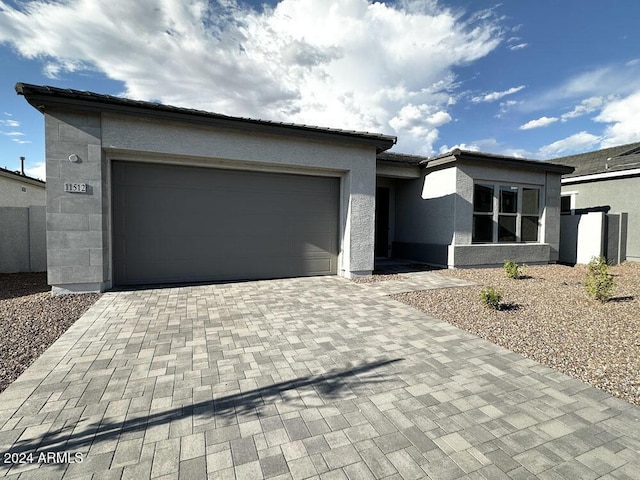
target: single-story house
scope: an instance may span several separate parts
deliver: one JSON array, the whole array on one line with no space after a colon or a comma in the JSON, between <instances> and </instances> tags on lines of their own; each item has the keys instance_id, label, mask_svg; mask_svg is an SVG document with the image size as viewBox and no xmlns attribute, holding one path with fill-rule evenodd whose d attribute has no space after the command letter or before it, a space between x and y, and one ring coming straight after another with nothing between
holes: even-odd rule
<instances>
[{"instance_id":1,"label":"single-story house","mask_svg":"<svg viewBox=\"0 0 640 480\"><path fill-rule=\"evenodd\" d=\"M24 174L24 170L15 172L4 168L0 168L0 273L31 272L40 272L46 269L45 217L46 187L45 182Z\"/></svg>"},{"instance_id":2,"label":"single-story house","mask_svg":"<svg viewBox=\"0 0 640 480\"><path fill-rule=\"evenodd\" d=\"M372 274L375 256L401 256L448 267L502 264L505 259L531 263L556 262L559 238L560 176L573 170L560 165L457 150L432 159L385 152L397 142L394 136L242 118L86 92L18 83L15 90L44 115L47 165L47 226L48 278L54 292L94 291L129 285L270 278L331 274L352 277Z\"/></svg>"},{"instance_id":3,"label":"single-story house","mask_svg":"<svg viewBox=\"0 0 640 480\"><path fill-rule=\"evenodd\" d=\"M596 235L592 229L584 234L589 235L589 241L600 240L600 244L594 246L595 252L610 257L609 261L615 263L623 260L640 261L640 203L636 195L640 190L640 142L634 143L556 159L553 161L574 167L574 171L563 175L561 195L562 211L567 214L584 214L588 212L602 212L601 227L597 224L593 227L600 232Z\"/></svg>"}]
</instances>

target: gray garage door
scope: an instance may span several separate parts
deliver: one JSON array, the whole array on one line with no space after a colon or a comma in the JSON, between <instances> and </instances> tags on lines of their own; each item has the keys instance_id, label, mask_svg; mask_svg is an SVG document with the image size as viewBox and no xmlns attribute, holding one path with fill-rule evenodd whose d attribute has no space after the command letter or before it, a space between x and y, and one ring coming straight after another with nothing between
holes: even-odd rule
<instances>
[{"instance_id":1,"label":"gray garage door","mask_svg":"<svg viewBox=\"0 0 640 480\"><path fill-rule=\"evenodd\" d=\"M339 178L201 168L113 161L112 176L113 189L114 283L120 285L272 278L334 274L337 270L339 191Z\"/></svg>"}]
</instances>

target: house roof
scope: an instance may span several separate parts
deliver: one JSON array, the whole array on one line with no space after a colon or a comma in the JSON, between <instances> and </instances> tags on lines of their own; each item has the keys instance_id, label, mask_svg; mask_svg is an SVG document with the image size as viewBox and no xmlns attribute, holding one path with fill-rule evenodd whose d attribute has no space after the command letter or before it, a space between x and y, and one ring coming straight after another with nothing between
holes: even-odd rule
<instances>
[{"instance_id":1,"label":"house roof","mask_svg":"<svg viewBox=\"0 0 640 480\"><path fill-rule=\"evenodd\" d=\"M640 142L628 144L604 149L585 153L557 158L553 161L573 166L575 169L573 173L565 175L564 178L569 178L600 174L605 174L617 172L622 172L626 170L640 169Z\"/></svg>"},{"instance_id":2,"label":"house roof","mask_svg":"<svg viewBox=\"0 0 640 480\"><path fill-rule=\"evenodd\" d=\"M41 112L50 107L74 107L85 110L141 115L202 123L215 126L268 133L300 136L308 138L331 138L356 143L374 145L379 153L391 148L397 142L397 137L376 133L340 129L231 116L217 113L119 97L91 92L22 83L17 83L14 88L19 95L23 95L30 104Z\"/></svg>"},{"instance_id":3,"label":"house roof","mask_svg":"<svg viewBox=\"0 0 640 480\"><path fill-rule=\"evenodd\" d=\"M481 152L457 149L455 149L450 152L423 160L420 165L430 168L448 164L462 160L479 161L483 163L514 168L533 168L545 171L567 174L573 171L574 167L557 162L541 161Z\"/></svg>"},{"instance_id":4,"label":"house roof","mask_svg":"<svg viewBox=\"0 0 640 480\"><path fill-rule=\"evenodd\" d=\"M46 184L44 181L16 172L0 167L0 176L8 178L26 183L44 188Z\"/></svg>"},{"instance_id":5,"label":"house roof","mask_svg":"<svg viewBox=\"0 0 640 480\"><path fill-rule=\"evenodd\" d=\"M386 151L378 154L377 156L377 160L387 162L406 165L411 166L418 166L420 162L424 161L427 157L415 155L405 154Z\"/></svg>"}]
</instances>

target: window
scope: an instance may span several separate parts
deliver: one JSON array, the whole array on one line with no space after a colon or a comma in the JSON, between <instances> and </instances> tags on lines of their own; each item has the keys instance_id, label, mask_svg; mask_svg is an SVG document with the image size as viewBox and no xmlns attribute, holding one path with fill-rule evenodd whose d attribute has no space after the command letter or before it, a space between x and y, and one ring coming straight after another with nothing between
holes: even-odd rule
<instances>
[{"instance_id":1,"label":"window","mask_svg":"<svg viewBox=\"0 0 640 480\"><path fill-rule=\"evenodd\" d=\"M561 213L569 213L575 208L576 198L577 192L566 192L561 194Z\"/></svg>"},{"instance_id":2,"label":"window","mask_svg":"<svg viewBox=\"0 0 640 480\"><path fill-rule=\"evenodd\" d=\"M494 186L490 185L475 184L474 187L474 209L472 242L492 242L493 232Z\"/></svg>"},{"instance_id":3,"label":"window","mask_svg":"<svg viewBox=\"0 0 640 480\"><path fill-rule=\"evenodd\" d=\"M521 227L520 236L521 241L526 242L537 242L540 222L540 190L536 188L522 188L522 213L520 223Z\"/></svg>"},{"instance_id":4,"label":"window","mask_svg":"<svg viewBox=\"0 0 640 480\"><path fill-rule=\"evenodd\" d=\"M540 221L540 188L505 185L491 185L478 183L474 185L472 243L491 243L538 242Z\"/></svg>"},{"instance_id":5,"label":"window","mask_svg":"<svg viewBox=\"0 0 640 480\"><path fill-rule=\"evenodd\" d=\"M500 186L500 196L498 222L498 242L517 242L517 237L518 189L519 187L505 186Z\"/></svg>"}]
</instances>

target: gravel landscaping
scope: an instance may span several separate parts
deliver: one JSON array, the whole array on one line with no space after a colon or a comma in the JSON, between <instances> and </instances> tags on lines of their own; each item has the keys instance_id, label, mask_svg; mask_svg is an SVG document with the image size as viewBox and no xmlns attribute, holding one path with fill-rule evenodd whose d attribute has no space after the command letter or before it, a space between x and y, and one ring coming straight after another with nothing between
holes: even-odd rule
<instances>
[{"instance_id":1,"label":"gravel landscaping","mask_svg":"<svg viewBox=\"0 0 640 480\"><path fill-rule=\"evenodd\" d=\"M485 339L584 381L640 407L640 263L627 262L610 269L616 285L614 296L609 302L603 303L590 299L586 293L584 284L587 270L585 266L570 267L559 265L532 266L525 269L523 278L516 280L507 278L503 269L442 270L440 273L475 282L477 286L397 294L394 298ZM486 286L493 286L502 292L503 309L497 311L487 307L480 301L480 291Z\"/></svg>"},{"instance_id":2,"label":"gravel landscaping","mask_svg":"<svg viewBox=\"0 0 640 480\"><path fill-rule=\"evenodd\" d=\"M94 294L51 296L50 289L46 281L46 273L24 273L20 274L0 274L0 348L0 392L6 388L92 305L102 295Z\"/></svg>"}]
</instances>

